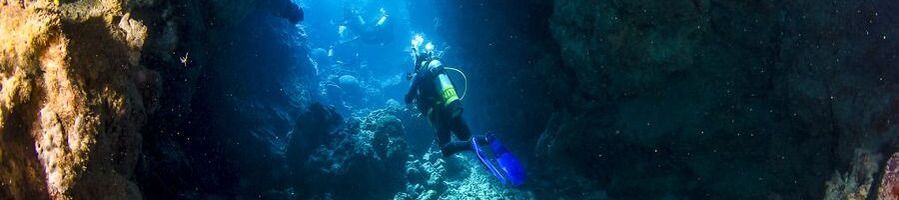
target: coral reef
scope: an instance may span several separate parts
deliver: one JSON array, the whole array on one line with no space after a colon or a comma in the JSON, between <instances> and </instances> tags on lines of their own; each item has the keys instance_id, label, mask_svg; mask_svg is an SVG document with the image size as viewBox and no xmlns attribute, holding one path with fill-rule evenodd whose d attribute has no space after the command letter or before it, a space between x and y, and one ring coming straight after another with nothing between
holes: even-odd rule
<instances>
[{"instance_id":1,"label":"coral reef","mask_svg":"<svg viewBox=\"0 0 899 200\"><path fill-rule=\"evenodd\" d=\"M525 190L511 189L503 185L484 169L472 154L468 154L445 158L433 144L426 152L420 154L411 153L406 142L405 127L396 115L404 115L405 111L396 104L388 104L386 108L374 110L361 117L351 117L345 123L334 108L314 104L301 114L294 132L290 136L290 143L286 154L293 182L293 190L296 198L373 199L465 199L533 199L535 195ZM344 188L365 188L351 193L345 192Z\"/></svg>"},{"instance_id":2,"label":"coral reef","mask_svg":"<svg viewBox=\"0 0 899 200\"><path fill-rule=\"evenodd\" d=\"M432 146L428 151L420 156L414 156L406 165L406 176L409 180L405 191L397 193L394 197L395 200L423 200L446 199L535 199L534 195L529 191L510 188L503 185L479 163L473 154L466 154L449 157L443 157L439 150L436 146Z\"/></svg>"}]
</instances>

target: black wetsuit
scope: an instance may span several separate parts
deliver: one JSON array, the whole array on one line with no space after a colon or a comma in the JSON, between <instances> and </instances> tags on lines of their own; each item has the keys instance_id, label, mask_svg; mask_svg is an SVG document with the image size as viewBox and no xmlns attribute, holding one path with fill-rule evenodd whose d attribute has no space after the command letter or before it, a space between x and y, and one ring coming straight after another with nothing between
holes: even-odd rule
<instances>
[{"instance_id":1,"label":"black wetsuit","mask_svg":"<svg viewBox=\"0 0 899 200\"><path fill-rule=\"evenodd\" d=\"M411 103L413 99L417 100L419 109L423 115L426 115L430 123L436 130L436 136L437 142L444 156L449 156L458 152L472 149L468 141L471 137L470 129L462 117L461 99L448 105L444 104L442 96L438 93L436 83L437 75L444 72L443 66L432 69L424 69L417 72L412 81L412 84L405 98L406 103ZM453 132L460 141L452 141L451 136ZM423 66L429 66L426 62Z\"/></svg>"}]
</instances>

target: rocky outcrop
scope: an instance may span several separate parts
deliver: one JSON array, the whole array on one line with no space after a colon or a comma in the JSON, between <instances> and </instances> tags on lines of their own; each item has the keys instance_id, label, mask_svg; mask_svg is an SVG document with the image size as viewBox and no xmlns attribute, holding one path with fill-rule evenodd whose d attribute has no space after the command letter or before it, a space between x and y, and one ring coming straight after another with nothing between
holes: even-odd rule
<instances>
[{"instance_id":1,"label":"rocky outcrop","mask_svg":"<svg viewBox=\"0 0 899 200\"><path fill-rule=\"evenodd\" d=\"M525 190L513 189L505 186L493 177L472 154L466 153L451 157L443 157L438 148L432 144L423 154L412 153L407 145L405 132L409 130L398 117L406 114L403 108L396 104L389 104L386 108L375 110L361 117L351 117L344 121L335 108L312 103L297 119L297 126L291 134L286 156L290 173L292 198L377 199L427 200L432 199L531 199L535 198L534 194ZM352 192L346 192L346 188L360 188Z\"/></svg>"},{"instance_id":2,"label":"rocky outcrop","mask_svg":"<svg viewBox=\"0 0 899 200\"><path fill-rule=\"evenodd\" d=\"M845 173L835 173L831 179L826 184L827 187L824 199L833 200L838 200L842 199L849 200L863 200L868 199L870 195L875 194L870 191L873 185L877 184L875 177L879 170L879 165L883 160L882 156L862 150L857 150L855 158L852 164L852 169Z\"/></svg>"},{"instance_id":3,"label":"rocky outcrop","mask_svg":"<svg viewBox=\"0 0 899 200\"><path fill-rule=\"evenodd\" d=\"M885 161L882 155L862 150L857 150L855 159L851 164L851 169L845 173L836 172L833 176L826 184L827 188L824 199L833 200L843 199L852 200L878 199L887 200L895 199L899 198L897 186L899 183L897 172L899 168L899 153L895 153Z\"/></svg>"},{"instance_id":4,"label":"rocky outcrop","mask_svg":"<svg viewBox=\"0 0 899 200\"><path fill-rule=\"evenodd\" d=\"M0 190L0 198L28 199L33 198L74 199L113 198L140 198L140 193L132 180L133 170L140 152L141 135L138 131L145 122L148 113L152 111L159 77L155 72L147 69L140 64L141 51L147 37L147 28L141 22L130 17L129 9L134 3L124 1L80 2L59 6L47 1L5 1L0 8L0 77L3 81L0 114L0 157L3 161L0 167L0 182L4 183Z\"/></svg>"},{"instance_id":5,"label":"rocky outcrop","mask_svg":"<svg viewBox=\"0 0 899 200\"><path fill-rule=\"evenodd\" d=\"M408 148L404 138L404 128L402 122L386 110L377 110L362 118L351 118L340 128L334 126L341 123L341 119L334 108L326 108L318 104L313 104L307 111L300 114L300 118L309 120L298 120L297 127L291 135L287 156L294 189L300 198L371 199L386 199L391 197L405 185L405 164L409 155ZM345 188L360 188L352 192L346 192Z\"/></svg>"},{"instance_id":6,"label":"rocky outcrop","mask_svg":"<svg viewBox=\"0 0 899 200\"><path fill-rule=\"evenodd\" d=\"M881 172L882 173L882 177L879 183L879 186L877 190L878 193L877 198L883 200L894 200L899 199L899 153L894 153L889 159L886 163Z\"/></svg>"}]
</instances>

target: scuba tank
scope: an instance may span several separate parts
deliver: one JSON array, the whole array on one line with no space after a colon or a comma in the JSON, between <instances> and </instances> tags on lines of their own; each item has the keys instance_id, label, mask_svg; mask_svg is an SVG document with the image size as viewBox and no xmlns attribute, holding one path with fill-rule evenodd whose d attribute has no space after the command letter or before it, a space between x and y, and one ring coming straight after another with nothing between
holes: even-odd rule
<instances>
[{"instance_id":1,"label":"scuba tank","mask_svg":"<svg viewBox=\"0 0 899 200\"><path fill-rule=\"evenodd\" d=\"M442 99L443 105L447 106L451 104L460 100L460 99L451 80L444 72L440 72L437 76L436 80L437 82L437 91L441 92Z\"/></svg>"},{"instance_id":2,"label":"scuba tank","mask_svg":"<svg viewBox=\"0 0 899 200\"><path fill-rule=\"evenodd\" d=\"M461 115L462 110L461 103L461 99L458 94L452 81L446 73L446 68L444 68L439 60L432 60L427 62L427 70L430 70L435 76L434 80L435 82L436 91L438 92L440 97L438 101L438 105L443 106L453 117Z\"/></svg>"}]
</instances>

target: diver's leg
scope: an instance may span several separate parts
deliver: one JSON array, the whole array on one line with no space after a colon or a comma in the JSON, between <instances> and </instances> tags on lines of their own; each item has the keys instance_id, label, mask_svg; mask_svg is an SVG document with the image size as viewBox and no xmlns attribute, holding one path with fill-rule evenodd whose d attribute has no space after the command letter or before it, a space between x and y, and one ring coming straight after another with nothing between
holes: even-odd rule
<instances>
[{"instance_id":1,"label":"diver's leg","mask_svg":"<svg viewBox=\"0 0 899 200\"><path fill-rule=\"evenodd\" d=\"M470 144L467 140L461 141L452 141L451 134L452 124L439 124L442 125L451 125L449 126L444 126L439 128L437 132L437 136L438 144L444 157L448 157L456 153L463 151L469 150L471 149Z\"/></svg>"},{"instance_id":2,"label":"diver's leg","mask_svg":"<svg viewBox=\"0 0 899 200\"><path fill-rule=\"evenodd\" d=\"M451 142L451 133L449 129L443 128L438 128L436 131L436 139L438 147L440 147L441 151L443 151L444 147Z\"/></svg>"},{"instance_id":3,"label":"diver's leg","mask_svg":"<svg viewBox=\"0 0 899 200\"><path fill-rule=\"evenodd\" d=\"M443 145L441 149L444 156L447 157L455 154L459 152L471 150L471 143L467 141L454 141Z\"/></svg>"},{"instance_id":4,"label":"diver's leg","mask_svg":"<svg viewBox=\"0 0 899 200\"><path fill-rule=\"evenodd\" d=\"M451 125L450 129L454 132L457 138L464 141L468 141L471 137L471 133L469 127L462 117L458 116L451 119Z\"/></svg>"},{"instance_id":5,"label":"diver's leg","mask_svg":"<svg viewBox=\"0 0 899 200\"><path fill-rule=\"evenodd\" d=\"M447 124L448 125L447 129L452 131L460 141L449 142L443 145L442 148L444 156L449 156L459 152L464 151L473 150L470 141L471 137L470 128L460 116L450 118ZM478 139L479 143L485 143Z\"/></svg>"},{"instance_id":6,"label":"diver's leg","mask_svg":"<svg viewBox=\"0 0 899 200\"><path fill-rule=\"evenodd\" d=\"M471 139L472 135L469 127L464 119L460 116L453 119L453 125L451 129L456 135L459 139L467 142ZM476 140L479 144L488 144L490 140L488 135L484 135L482 136L474 136Z\"/></svg>"}]
</instances>

